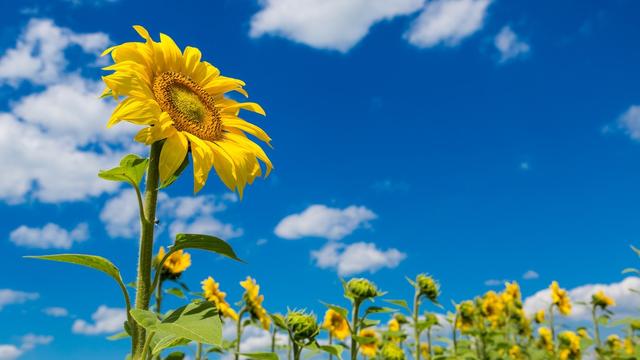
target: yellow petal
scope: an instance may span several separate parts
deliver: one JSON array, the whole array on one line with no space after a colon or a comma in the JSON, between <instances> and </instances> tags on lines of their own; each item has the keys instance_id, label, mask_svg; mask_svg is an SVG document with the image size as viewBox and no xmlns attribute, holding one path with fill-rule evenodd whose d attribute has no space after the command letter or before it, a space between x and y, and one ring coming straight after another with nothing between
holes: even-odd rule
<instances>
[{"instance_id":1,"label":"yellow petal","mask_svg":"<svg viewBox=\"0 0 640 360\"><path fill-rule=\"evenodd\" d=\"M187 154L188 146L187 138L180 132L176 132L175 134L167 139L164 144L161 151L159 169L161 183L163 182L173 175L183 162Z\"/></svg>"},{"instance_id":2,"label":"yellow petal","mask_svg":"<svg viewBox=\"0 0 640 360\"><path fill-rule=\"evenodd\" d=\"M194 186L194 193L199 192L205 184L212 166L212 162L213 154L209 146L204 141L193 135L188 133L185 133L191 144L191 152L193 160Z\"/></svg>"}]
</instances>

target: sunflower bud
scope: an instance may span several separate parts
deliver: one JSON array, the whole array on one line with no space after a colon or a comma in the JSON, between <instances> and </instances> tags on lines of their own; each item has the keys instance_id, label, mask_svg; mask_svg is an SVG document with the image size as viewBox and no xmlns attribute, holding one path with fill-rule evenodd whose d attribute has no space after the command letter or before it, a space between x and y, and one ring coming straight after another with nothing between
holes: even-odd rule
<instances>
[{"instance_id":1,"label":"sunflower bud","mask_svg":"<svg viewBox=\"0 0 640 360\"><path fill-rule=\"evenodd\" d=\"M416 285L418 289L420 296L424 296L433 302L437 301L439 294L439 287L436 281L432 277L425 274L419 274L416 278Z\"/></svg>"},{"instance_id":2,"label":"sunflower bud","mask_svg":"<svg viewBox=\"0 0 640 360\"><path fill-rule=\"evenodd\" d=\"M313 314L308 314L303 311L291 311L286 315L285 322L287 327L291 333L294 341L312 340L317 336L319 329L316 318Z\"/></svg>"},{"instance_id":3,"label":"sunflower bud","mask_svg":"<svg viewBox=\"0 0 640 360\"><path fill-rule=\"evenodd\" d=\"M409 322L406 317L406 316L400 313L395 313L393 317L400 325L408 324Z\"/></svg>"},{"instance_id":4,"label":"sunflower bud","mask_svg":"<svg viewBox=\"0 0 640 360\"><path fill-rule=\"evenodd\" d=\"M356 302L361 302L367 299L372 298L378 296L378 291L376 287L373 283L366 279L362 278L353 278L348 281L346 285L346 292L348 296L352 298Z\"/></svg>"},{"instance_id":5,"label":"sunflower bud","mask_svg":"<svg viewBox=\"0 0 640 360\"><path fill-rule=\"evenodd\" d=\"M605 309L608 307L615 306L615 300L604 293L605 292L601 290L592 295L592 303L595 307L599 307L603 309Z\"/></svg>"},{"instance_id":6,"label":"sunflower bud","mask_svg":"<svg viewBox=\"0 0 640 360\"><path fill-rule=\"evenodd\" d=\"M387 360L404 360L405 358L405 354L403 350L396 343L390 342L383 346L382 351L381 350L382 359Z\"/></svg>"}]
</instances>

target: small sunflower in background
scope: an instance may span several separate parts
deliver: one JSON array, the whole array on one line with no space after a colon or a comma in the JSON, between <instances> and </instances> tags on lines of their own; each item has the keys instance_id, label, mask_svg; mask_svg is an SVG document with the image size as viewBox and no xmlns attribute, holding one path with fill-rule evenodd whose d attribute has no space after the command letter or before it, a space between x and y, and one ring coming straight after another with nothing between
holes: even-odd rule
<instances>
[{"instance_id":1,"label":"small sunflower in background","mask_svg":"<svg viewBox=\"0 0 640 360\"><path fill-rule=\"evenodd\" d=\"M162 270L161 276L162 280L168 279L171 280L175 280L179 278L185 270L191 266L191 255L183 250L179 250L172 253L165 261L162 266ZM164 247L160 247L156 256L155 261L156 263L160 263L166 254Z\"/></svg>"},{"instance_id":2,"label":"small sunflower in background","mask_svg":"<svg viewBox=\"0 0 640 360\"><path fill-rule=\"evenodd\" d=\"M219 284L210 276L201 282L203 293L205 298L209 301L213 302L221 315L231 319L237 322L238 315L234 309L227 303L226 298L226 293L220 290Z\"/></svg>"},{"instance_id":3,"label":"small sunflower in background","mask_svg":"<svg viewBox=\"0 0 640 360\"><path fill-rule=\"evenodd\" d=\"M146 29L140 26L133 27L146 42L129 42L114 46L106 50L103 55L110 54L115 64L104 68L115 72L102 78L107 87L103 95L110 95L117 99L125 97L114 110L108 123L109 127L124 121L145 127L134 137L136 141L149 145L164 140L160 156L159 172L160 180L164 183L174 175L185 161L189 151L193 162L194 192L200 191L205 184L212 166L226 187L242 195L244 187L263 173L259 161L264 163L267 176L272 168L271 162L261 147L249 138L247 133L268 144L271 140L267 133L257 126L240 118L239 114L242 109L265 115L261 106L252 102L239 102L225 97L226 93L234 91L248 97L242 80L222 76L217 68L202 59L202 53L196 48L188 46L182 51L169 36L161 33L159 43L153 40Z\"/></svg>"},{"instance_id":4,"label":"small sunflower in background","mask_svg":"<svg viewBox=\"0 0 640 360\"><path fill-rule=\"evenodd\" d=\"M378 336L375 330L370 328L366 328L368 329L363 329L358 333L359 337L369 340L365 343L360 343L359 350L362 355L366 357L372 358L376 356L378 349Z\"/></svg>"},{"instance_id":5,"label":"small sunflower in background","mask_svg":"<svg viewBox=\"0 0 640 360\"><path fill-rule=\"evenodd\" d=\"M256 280L248 276L245 281L240 282L240 285L245 289L245 293L242 295L245 302L247 311L251 314L251 318L258 321L263 329L268 330L270 326L271 319L262 304L264 299L264 295L260 295L259 292L260 287L256 282Z\"/></svg>"},{"instance_id":6,"label":"small sunflower in background","mask_svg":"<svg viewBox=\"0 0 640 360\"><path fill-rule=\"evenodd\" d=\"M606 295L603 290L601 290L592 295L592 304L597 307L599 307L603 309L607 309L608 307L612 307L616 305L616 303L614 299Z\"/></svg>"},{"instance_id":7,"label":"small sunflower in background","mask_svg":"<svg viewBox=\"0 0 640 360\"><path fill-rule=\"evenodd\" d=\"M561 314L566 316L571 314L572 306L568 293L565 289L560 288L557 281L553 281L550 287L552 299L552 303L556 306Z\"/></svg>"},{"instance_id":8,"label":"small sunflower in background","mask_svg":"<svg viewBox=\"0 0 640 360\"><path fill-rule=\"evenodd\" d=\"M327 330L332 337L340 340L344 340L350 333L349 326L347 321L341 314L336 311L332 309L328 309L325 313L322 325L323 329Z\"/></svg>"}]
</instances>

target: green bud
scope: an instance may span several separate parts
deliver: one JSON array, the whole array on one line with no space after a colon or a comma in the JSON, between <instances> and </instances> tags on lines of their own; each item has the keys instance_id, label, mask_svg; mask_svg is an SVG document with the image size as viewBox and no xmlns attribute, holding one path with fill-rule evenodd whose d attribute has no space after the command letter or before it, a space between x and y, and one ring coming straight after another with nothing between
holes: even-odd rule
<instances>
[{"instance_id":1,"label":"green bud","mask_svg":"<svg viewBox=\"0 0 640 360\"><path fill-rule=\"evenodd\" d=\"M400 313L396 313L395 312L394 317L399 324L405 324L409 323L409 322L406 317L406 316Z\"/></svg>"},{"instance_id":2,"label":"green bud","mask_svg":"<svg viewBox=\"0 0 640 360\"><path fill-rule=\"evenodd\" d=\"M405 354L403 350L397 344L392 342L387 342L383 347L381 352L382 358L382 359L387 360L404 360L405 358Z\"/></svg>"},{"instance_id":3,"label":"green bud","mask_svg":"<svg viewBox=\"0 0 640 360\"><path fill-rule=\"evenodd\" d=\"M317 336L319 329L316 317L312 314L308 314L303 311L291 311L286 314L285 323L292 335L294 341L313 340Z\"/></svg>"},{"instance_id":4,"label":"green bud","mask_svg":"<svg viewBox=\"0 0 640 360\"><path fill-rule=\"evenodd\" d=\"M416 285L421 296L426 296L430 301L436 302L438 297L440 294L439 290L439 286L435 280L432 277L425 274L419 274L416 278Z\"/></svg>"},{"instance_id":5,"label":"green bud","mask_svg":"<svg viewBox=\"0 0 640 360\"><path fill-rule=\"evenodd\" d=\"M373 283L366 279L362 278L353 278L348 281L346 285L346 289L347 295L353 298L357 302L361 302L367 299L372 298L378 296L378 291L376 287Z\"/></svg>"},{"instance_id":6,"label":"green bud","mask_svg":"<svg viewBox=\"0 0 640 360\"><path fill-rule=\"evenodd\" d=\"M434 356L435 355L443 355L445 351L443 347L438 345L437 345L433 347Z\"/></svg>"}]
</instances>

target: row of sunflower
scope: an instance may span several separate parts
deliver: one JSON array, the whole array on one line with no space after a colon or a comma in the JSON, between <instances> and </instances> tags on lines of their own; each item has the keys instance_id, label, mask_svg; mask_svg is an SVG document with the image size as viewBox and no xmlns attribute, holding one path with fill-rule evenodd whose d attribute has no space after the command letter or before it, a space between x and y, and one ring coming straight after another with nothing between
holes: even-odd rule
<instances>
[{"instance_id":1,"label":"row of sunflower","mask_svg":"<svg viewBox=\"0 0 640 360\"><path fill-rule=\"evenodd\" d=\"M202 297L215 305L220 316L236 325L236 337L205 349L198 343L196 360L209 359L207 354L230 352L237 359L241 356L260 360L284 358L299 360L305 348L309 356L324 351L330 359L348 356L353 360L358 359L404 360L408 358L430 360L443 359L502 359L509 360L542 359L572 360L586 358L609 359L636 359L640 354L640 347L635 336L640 327L640 321L629 319L613 324L627 326L627 336L623 339L613 333L602 341L601 328L611 316L615 301L601 290L592 294L590 303L573 303L567 292L554 281L549 288L548 307L529 315L525 312L520 288L517 282L507 282L501 292L489 291L481 296L454 305L454 311L445 314L444 309L439 303L440 285L429 275L421 274L408 281L414 289L413 303L396 299L382 299L390 307L372 306L372 301L384 295L370 280L355 277L343 283L344 296L350 301L349 307L325 303L327 309L320 323L314 315L304 311L292 310L283 315L267 312L263 306L264 298L255 280L250 277L239 283L245 289L237 311L226 301L226 293L220 290L220 285L210 276L202 282ZM244 326L256 326L271 333L271 345L268 352L244 353L241 347ZM559 325L557 319L571 315L576 306L589 307L594 322L588 327L581 327L571 330ZM164 279L177 280L190 263L189 253L174 253L164 267ZM278 344L278 333L287 334L288 342ZM421 312L425 301L432 305L433 311ZM384 316L389 320L383 325ZM162 248L158 258L163 257ZM247 320L241 320L246 313Z\"/></svg>"},{"instance_id":2,"label":"row of sunflower","mask_svg":"<svg viewBox=\"0 0 640 360\"><path fill-rule=\"evenodd\" d=\"M553 318L570 314L573 307L567 293L554 282L551 286L550 307L530 318L524 311L518 283L508 283L502 293L491 291L477 298L456 304L450 313L438 314L432 310L444 308L439 304L440 286L430 275L420 274L409 281L414 291L411 307L406 300L385 299L387 306L373 305L372 301L385 295L369 280L358 277L343 282L343 292L349 303L347 307L329 303L322 323L312 313L302 310L288 310L285 314L269 313L264 306L264 298L255 279L248 277L240 283L244 291L241 301L232 305L212 276L202 280L202 291L186 305L165 312L162 298L168 294L186 298L180 275L191 266L191 256L184 250L195 249L213 252L240 261L230 245L221 239L206 234L177 234L172 246L153 254L160 191L174 183L191 163L194 193L201 191L213 169L224 185L242 197L246 186L262 175L268 175L274 166L254 138L270 145L271 139L261 128L239 117L242 109L265 116L262 106L252 102L238 102L227 95L232 92L248 97L243 81L221 75L218 69L202 59L202 53L195 47L179 48L169 36L162 34L156 42L144 27L133 26L143 42L128 42L108 48L103 55L110 55L114 63L104 69L112 72L103 77L106 88L103 95L118 102L108 123L108 127L124 121L142 127L133 140L149 146L145 156L131 154L124 157L117 167L98 173L102 179L129 184L135 191L140 219L140 235L136 281L129 287L125 284L118 268L107 258L84 254L58 254L32 257L90 267L110 276L121 290L127 316L122 333L112 337L130 339L131 351L127 358L134 360L164 359L171 360L186 359L185 351L173 351L195 345L197 360L224 353L238 359L242 357L260 360L272 360L282 356L298 360L306 353L338 358L401 360L410 356L416 359L578 359L591 353L602 359L630 359L638 357L635 335L640 322L628 321L628 335L623 339L613 336L601 341L600 324L609 317L614 301L602 293L594 294L591 303L593 327L561 331ZM271 333L271 351L248 353L242 348L243 331L250 325ZM224 340L222 333L224 321L235 327L235 338ZM390 317L387 326L381 325L385 315ZM283 336L289 341L276 343ZM428 304L432 311L422 312ZM451 336L442 336L445 328ZM177 282L177 287L166 286Z\"/></svg>"}]
</instances>

